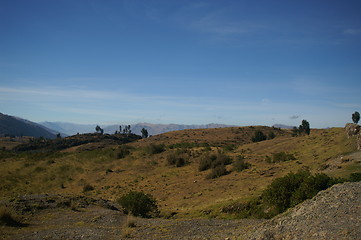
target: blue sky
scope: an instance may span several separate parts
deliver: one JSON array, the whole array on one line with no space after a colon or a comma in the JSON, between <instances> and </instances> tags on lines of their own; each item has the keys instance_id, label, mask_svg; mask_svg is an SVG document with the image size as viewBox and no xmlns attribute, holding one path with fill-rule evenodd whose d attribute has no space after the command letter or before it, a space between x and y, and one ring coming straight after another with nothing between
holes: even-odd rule
<instances>
[{"instance_id":1,"label":"blue sky","mask_svg":"<svg viewBox=\"0 0 361 240\"><path fill-rule=\"evenodd\" d=\"M216 123L239 125L272 125L276 123L299 125L303 119L307 119L312 127L341 127L351 120L351 113L361 110L361 2L357 0L269 1L240 1L221 0L217 1L133 0L0 0L0 112L25 118L34 121L63 121L79 123L122 123L129 124L138 122L195 124Z\"/></svg>"}]
</instances>

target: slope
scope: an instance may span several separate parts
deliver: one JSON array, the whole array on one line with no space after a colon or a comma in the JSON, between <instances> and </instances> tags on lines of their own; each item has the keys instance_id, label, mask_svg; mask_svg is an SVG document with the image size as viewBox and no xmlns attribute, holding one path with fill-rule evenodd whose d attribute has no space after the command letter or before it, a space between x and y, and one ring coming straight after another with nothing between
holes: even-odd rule
<instances>
[{"instance_id":1,"label":"slope","mask_svg":"<svg viewBox=\"0 0 361 240\"><path fill-rule=\"evenodd\" d=\"M19 153L6 152L1 159L2 163L0 187L2 196L13 196L36 193L84 194L88 196L115 200L130 190L137 190L152 194L157 200L163 216L193 217L198 216L214 217L223 215L221 208L233 201L242 201L258 195L274 178L282 176L291 171L307 168L314 172L326 172L330 175L339 177L346 176L350 173L360 171L360 157L346 154L356 151L354 139L346 137L344 129L338 128L319 130L312 130L310 136L292 137L289 131L266 127L231 128L186 130L171 132L123 145L113 145L93 150L68 151L39 153ZM220 152L235 161L242 155L245 161L251 164L250 168L240 172L234 171L232 165L225 166L229 174L213 179L207 179L207 175L213 170L199 171L198 167L203 158ZM283 162L272 163L267 161L267 157L280 152L294 155L296 159ZM253 143L252 138L258 129L268 135L271 131L276 135L274 139ZM180 168L168 163L172 155L184 158L186 164Z\"/></svg>"},{"instance_id":2,"label":"slope","mask_svg":"<svg viewBox=\"0 0 361 240\"><path fill-rule=\"evenodd\" d=\"M0 136L10 135L13 136L25 136L40 137L49 138L51 139L56 137L56 133L52 132L52 130L46 128L36 123L23 119L7 115L0 113Z\"/></svg>"}]
</instances>

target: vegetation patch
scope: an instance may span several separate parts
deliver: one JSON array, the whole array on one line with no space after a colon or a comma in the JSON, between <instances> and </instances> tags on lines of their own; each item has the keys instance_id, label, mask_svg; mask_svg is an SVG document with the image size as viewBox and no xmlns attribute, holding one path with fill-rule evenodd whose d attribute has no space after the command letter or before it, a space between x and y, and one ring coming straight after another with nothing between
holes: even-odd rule
<instances>
[{"instance_id":1,"label":"vegetation patch","mask_svg":"<svg viewBox=\"0 0 361 240\"><path fill-rule=\"evenodd\" d=\"M187 157L184 151L176 150L178 151L170 153L167 157L167 164L171 166L180 167L184 166L188 163L187 158Z\"/></svg>"},{"instance_id":2,"label":"vegetation patch","mask_svg":"<svg viewBox=\"0 0 361 240\"><path fill-rule=\"evenodd\" d=\"M222 211L228 213L234 214L238 217L243 218L270 218L287 210L288 208L293 207L307 199L314 197L319 191L324 190L335 184L344 182L347 179L332 178L324 174L318 174L313 175L308 171L302 170L295 173L290 173L283 177L275 179L262 193L260 197L251 200L247 202L243 202L233 203L223 208ZM359 175L360 174L355 174L348 180L357 180Z\"/></svg>"},{"instance_id":3,"label":"vegetation patch","mask_svg":"<svg viewBox=\"0 0 361 240\"><path fill-rule=\"evenodd\" d=\"M284 152L277 152L279 153L274 153L273 152L272 157L268 156L267 155L265 161L269 163L273 163L284 162L292 160L296 160L296 157L292 154Z\"/></svg>"},{"instance_id":4,"label":"vegetation patch","mask_svg":"<svg viewBox=\"0 0 361 240\"><path fill-rule=\"evenodd\" d=\"M122 206L125 213L146 218L151 217L158 216L159 212L156 200L155 199L152 195L141 192L134 191L130 191L130 192L124 195L120 198L118 199L118 203Z\"/></svg>"},{"instance_id":5,"label":"vegetation patch","mask_svg":"<svg viewBox=\"0 0 361 240\"><path fill-rule=\"evenodd\" d=\"M232 164L234 172L235 171L240 172L251 167L251 164L247 162L245 162L244 157L243 155L238 155L236 159L237 160L234 160Z\"/></svg>"},{"instance_id":6,"label":"vegetation patch","mask_svg":"<svg viewBox=\"0 0 361 240\"><path fill-rule=\"evenodd\" d=\"M14 215L12 211L8 210L5 206L1 207L0 208L0 225L4 226L19 227L24 226L24 224L20 223Z\"/></svg>"},{"instance_id":7,"label":"vegetation patch","mask_svg":"<svg viewBox=\"0 0 361 240\"><path fill-rule=\"evenodd\" d=\"M147 152L151 155L157 154L161 153L165 151L165 147L164 144L150 144L146 149Z\"/></svg>"}]
</instances>

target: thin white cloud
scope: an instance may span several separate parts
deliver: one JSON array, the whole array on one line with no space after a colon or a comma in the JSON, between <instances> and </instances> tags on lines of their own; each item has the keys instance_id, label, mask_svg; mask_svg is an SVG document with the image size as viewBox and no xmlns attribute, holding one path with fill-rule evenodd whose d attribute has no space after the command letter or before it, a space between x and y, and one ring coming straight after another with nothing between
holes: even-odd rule
<instances>
[{"instance_id":1,"label":"thin white cloud","mask_svg":"<svg viewBox=\"0 0 361 240\"><path fill-rule=\"evenodd\" d=\"M344 30L343 34L346 35L361 35L361 29L357 29L353 28L352 30L351 28L349 29Z\"/></svg>"}]
</instances>

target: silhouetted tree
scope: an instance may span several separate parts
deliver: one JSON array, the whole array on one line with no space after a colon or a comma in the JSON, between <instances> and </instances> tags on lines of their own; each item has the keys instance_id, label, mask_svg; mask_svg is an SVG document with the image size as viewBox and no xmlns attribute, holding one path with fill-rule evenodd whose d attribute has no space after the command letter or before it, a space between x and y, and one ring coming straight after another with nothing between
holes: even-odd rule
<instances>
[{"instance_id":1,"label":"silhouetted tree","mask_svg":"<svg viewBox=\"0 0 361 240\"><path fill-rule=\"evenodd\" d=\"M302 123L299 127L299 132L302 133L306 133L308 136L310 133L310 125L308 121L306 120L302 120Z\"/></svg>"},{"instance_id":2,"label":"silhouetted tree","mask_svg":"<svg viewBox=\"0 0 361 240\"><path fill-rule=\"evenodd\" d=\"M356 112L352 114L352 119L355 124L357 124L359 122L360 118L360 113L356 111L354 111Z\"/></svg>"},{"instance_id":3,"label":"silhouetted tree","mask_svg":"<svg viewBox=\"0 0 361 240\"><path fill-rule=\"evenodd\" d=\"M147 129L143 128L142 128L141 132L142 136L142 138L147 138L148 137L148 133Z\"/></svg>"},{"instance_id":4,"label":"silhouetted tree","mask_svg":"<svg viewBox=\"0 0 361 240\"><path fill-rule=\"evenodd\" d=\"M95 132L100 132L100 134L103 134L104 131L98 124L95 129L97 131Z\"/></svg>"}]
</instances>

